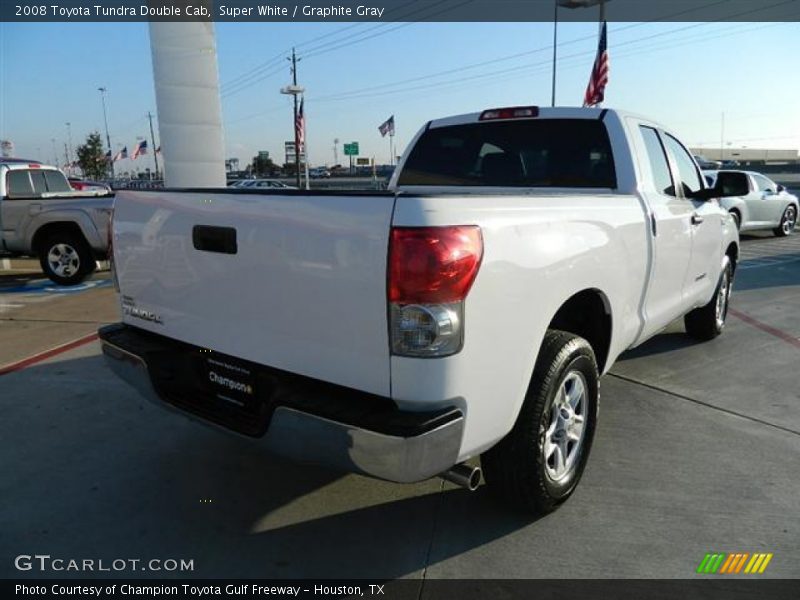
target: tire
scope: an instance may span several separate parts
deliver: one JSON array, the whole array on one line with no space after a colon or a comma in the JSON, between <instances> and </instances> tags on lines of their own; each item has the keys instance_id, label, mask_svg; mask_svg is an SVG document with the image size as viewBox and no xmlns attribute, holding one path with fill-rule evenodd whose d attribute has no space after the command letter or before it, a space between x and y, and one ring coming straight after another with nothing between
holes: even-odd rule
<instances>
[{"instance_id":1,"label":"tire","mask_svg":"<svg viewBox=\"0 0 800 600\"><path fill-rule=\"evenodd\" d=\"M722 272L714 295L709 303L692 311L684 316L684 323L687 334L696 339L704 341L710 340L721 334L724 328L728 310L733 280L734 267L730 259L727 255L724 259Z\"/></svg>"},{"instance_id":2,"label":"tire","mask_svg":"<svg viewBox=\"0 0 800 600\"><path fill-rule=\"evenodd\" d=\"M787 237L793 233L797 220L797 208L793 205L789 205L785 210L782 216L781 221L779 226L772 231L777 237Z\"/></svg>"},{"instance_id":3,"label":"tire","mask_svg":"<svg viewBox=\"0 0 800 600\"><path fill-rule=\"evenodd\" d=\"M741 217L738 211L734 210L733 209L730 213L734 221L737 231L739 231L741 227Z\"/></svg>"},{"instance_id":4,"label":"tire","mask_svg":"<svg viewBox=\"0 0 800 600\"><path fill-rule=\"evenodd\" d=\"M553 511L573 493L584 470L592 445L599 407L599 376L594 351L585 339L564 331L548 330L541 347L528 390L514 427L508 435L481 456L481 464L488 489L499 501L528 513L541 514ZM566 450L566 461L559 464L558 459ZM584 418L579 424L577 417ZM581 385L584 393L579 395Z\"/></svg>"},{"instance_id":5,"label":"tire","mask_svg":"<svg viewBox=\"0 0 800 600\"><path fill-rule=\"evenodd\" d=\"M50 280L59 285L68 286L80 284L94 269L96 265L90 248L82 236L66 231L49 235L40 246L39 255L40 264L43 271Z\"/></svg>"}]
</instances>

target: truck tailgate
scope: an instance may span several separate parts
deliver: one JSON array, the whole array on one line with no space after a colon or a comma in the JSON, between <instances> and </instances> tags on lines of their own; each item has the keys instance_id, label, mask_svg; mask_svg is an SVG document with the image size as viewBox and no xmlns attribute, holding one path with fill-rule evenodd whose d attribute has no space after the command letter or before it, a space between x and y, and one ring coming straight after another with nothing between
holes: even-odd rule
<instances>
[{"instance_id":1,"label":"truck tailgate","mask_svg":"<svg viewBox=\"0 0 800 600\"><path fill-rule=\"evenodd\" d=\"M390 395L390 368L386 300L386 260L394 197L391 193L270 194L211 191L120 191L116 197L113 246L123 308L123 320L130 325L211 350L310 377L386 396Z\"/></svg>"}]
</instances>

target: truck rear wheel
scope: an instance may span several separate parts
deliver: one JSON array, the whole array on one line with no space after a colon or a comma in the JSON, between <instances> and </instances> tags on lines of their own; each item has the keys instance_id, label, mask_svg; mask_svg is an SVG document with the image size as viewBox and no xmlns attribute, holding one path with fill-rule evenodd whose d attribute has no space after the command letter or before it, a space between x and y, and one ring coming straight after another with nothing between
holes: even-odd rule
<instances>
[{"instance_id":1,"label":"truck rear wheel","mask_svg":"<svg viewBox=\"0 0 800 600\"><path fill-rule=\"evenodd\" d=\"M718 336L724 328L728 310L733 280L733 266L730 259L727 255L724 259L722 272L716 291L709 303L692 311L684 316L685 329L688 335L699 340L710 340Z\"/></svg>"},{"instance_id":2,"label":"truck rear wheel","mask_svg":"<svg viewBox=\"0 0 800 600\"><path fill-rule=\"evenodd\" d=\"M67 286L80 284L94 269L95 263L90 248L82 237L66 230L65 232L52 234L41 244L39 252L40 264L46 276L56 284Z\"/></svg>"},{"instance_id":3,"label":"truck rear wheel","mask_svg":"<svg viewBox=\"0 0 800 600\"><path fill-rule=\"evenodd\" d=\"M549 330L545 336L522 408L512 431L497 444L481 456L481 463L488 488L501 501L528 512L539 514L550 512L571 495L579 482L589 456L597 420L599 401L599 374L593 349L585 339L565 331Z\"/></svg>"}]
</instances>

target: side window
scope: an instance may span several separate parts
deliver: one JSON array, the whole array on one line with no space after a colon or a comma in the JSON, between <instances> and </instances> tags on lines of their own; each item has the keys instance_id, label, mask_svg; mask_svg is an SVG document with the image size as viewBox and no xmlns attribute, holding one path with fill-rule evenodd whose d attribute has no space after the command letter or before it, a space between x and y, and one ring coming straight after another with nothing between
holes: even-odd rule
<instances>
[{"instance_id":1,"label":"side window","mask_svg":"<svg viewBox=\"0 0 800 600\"><path fill-rule=\"evenodd\" d=\"M65 176L59 171L47 170L43 172L45 178L48 192L53 193L69 192L72 191L70 186Z\"/></svg>"},{"instance_id":2,"label":"side window","mask_svg":"<svg viewBox=\"0 0 800 600\"><path fill-rule=\"evenodd\" d=\"M41 171L37 171L31 170L30 175L33 185L33 191L35 195L41 195L47 192L44 173Z\"/></svg>"},{"instance_id":3,"label":"side window","mask_svg":"<svg viewBox=\"0 0 800 600\"><path fill-rule=\"evenodd\" d=\"M29 175L29 171L25 170L8 170L6 181L8 198L30 197L34 195L33 189Z\"/></svg>"},{"instance_id":4,"label":"side window","mask_svg":"<svg viewBox=\"0 0 800 600\"><path fill-rule=\"evenodd\" d=\"M656 190L661 193L666 195L675 196L674 189L666 156L658 136L656 130L650 127L640 126L640 130L644 141L653 177Z\"/></svg>"},{"instance_id":5,"label":"side window","mask_svg":"<svg viewBox=\"0 0 800 600\"><path fill-rule=\"evenodd\" d=\"M772 181L761 175L753 174L752 176L757 186L758 191L765 192L776 192L776 185Z\"/></svg>"},{"instance_id":6,"label":"side window","mask_svg":"<svg viewBox=\"0 0 800 600\"><path fill-rule=\"evenodd\" d=\"M664 136L665 144L674 157L678 168L678 172L685 196L700 190L704 187L699 173L691 156L683 146L673 137L668 134Z\"/></svg>"}]
</instances>

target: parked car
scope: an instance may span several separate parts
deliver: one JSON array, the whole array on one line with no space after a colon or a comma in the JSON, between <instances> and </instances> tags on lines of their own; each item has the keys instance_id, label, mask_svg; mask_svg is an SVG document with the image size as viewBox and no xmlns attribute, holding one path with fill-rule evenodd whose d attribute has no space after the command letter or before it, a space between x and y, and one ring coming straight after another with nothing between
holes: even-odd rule
<instances>
[{"instance_id":1,"label":"parked car","mask_svg":"<svg viewBox=\"0 0 800 600\"><path fill-rule=\"evenodd\" d=\"M249 180L242 180L242 183L236 188L249 189L298 189L294 187L275 179L251 179Z\"/></svg>"},{"instance_id":2,"label":"parked car","mask_svg":"<svg viewBox=\"0 0 800 600\"><path fill-rule=\"evenodd\" d=\"M694 155L694 158L701 169L705 170L718 169L722 167L722 161L711 161L707 159L702 155Z\"/></svg>"},{"instance_id":3,"label":"parked car","mask_svg":"<svg viewBox=\"0 0 800 600\"><path fill-rule=\"evenodd\" d=\"M323 167L314 168L309 170L309 176L312 178L331 178L331 172L327 168Z\"/></svg>"},{"instance_id":4,"label":"parked car","mask_svg":"<svg viewBox=\"0 0 800 600\"><path fill-rule=\"evenodd\" d=\"M396 482L414 482L438 475L474 490L482 470L465 462L479 455L490 491L509 503L533 512L551 511L572 494L587 463L597 423L600 379L624 350L636 346L682 316L689 336L708 341L723 332L739 250L737 229L704 181L685 145L653 121L611 109L513 107L432 120L421 128L398 165L387 192L266 193L256 202L243 204L237 191L203 192L204 204L190 191L121 191L115 211L113 248L122 304L122 323L100 329L103 351L112 369L158 405L237 432L288 456Z\"/></svg>"},{"instance_id":5,"label":"parked car","mask_svg":"<svg viewBox=\"0 0 800 600\"><path fill-rule=\"evenodd\" d=\"M793 233L800 213L800 203L797 197L786 190L784 186L776 183L762 174L753 171L731 170L722 170L718 171L705 171L704 174L709 184L720 188L725 196L719 203L732 215L739 231L772 230L776 236L784 237Z\"/></svg>"},{"instance_id":6,"label":"parked car","mask_svg":"<svg viewBox=\"0 0 800 600\"><path fill-rule=\"evenodd\" d=\"M69 183L72 189L80 191L89 191L104 192L110 194L112 191L109 185L99 182L87 180L75 177L68 177Z\"/></svg>"},{"instance_id":7,"label":"parked car","mask_svg":"<svg viewBox=\"0 0 800 600\"><path fill-rule=\"evenodd\" d=\"M63 285L77 285L95 270L96 260L106 259L108 247L108 227L114 199L105 189L74 190L63 173L56 168L36 162L29 163L0 159L0 252L12 256L38 256L43 272L54 282Z\"/></svg>"}]
</instances>

